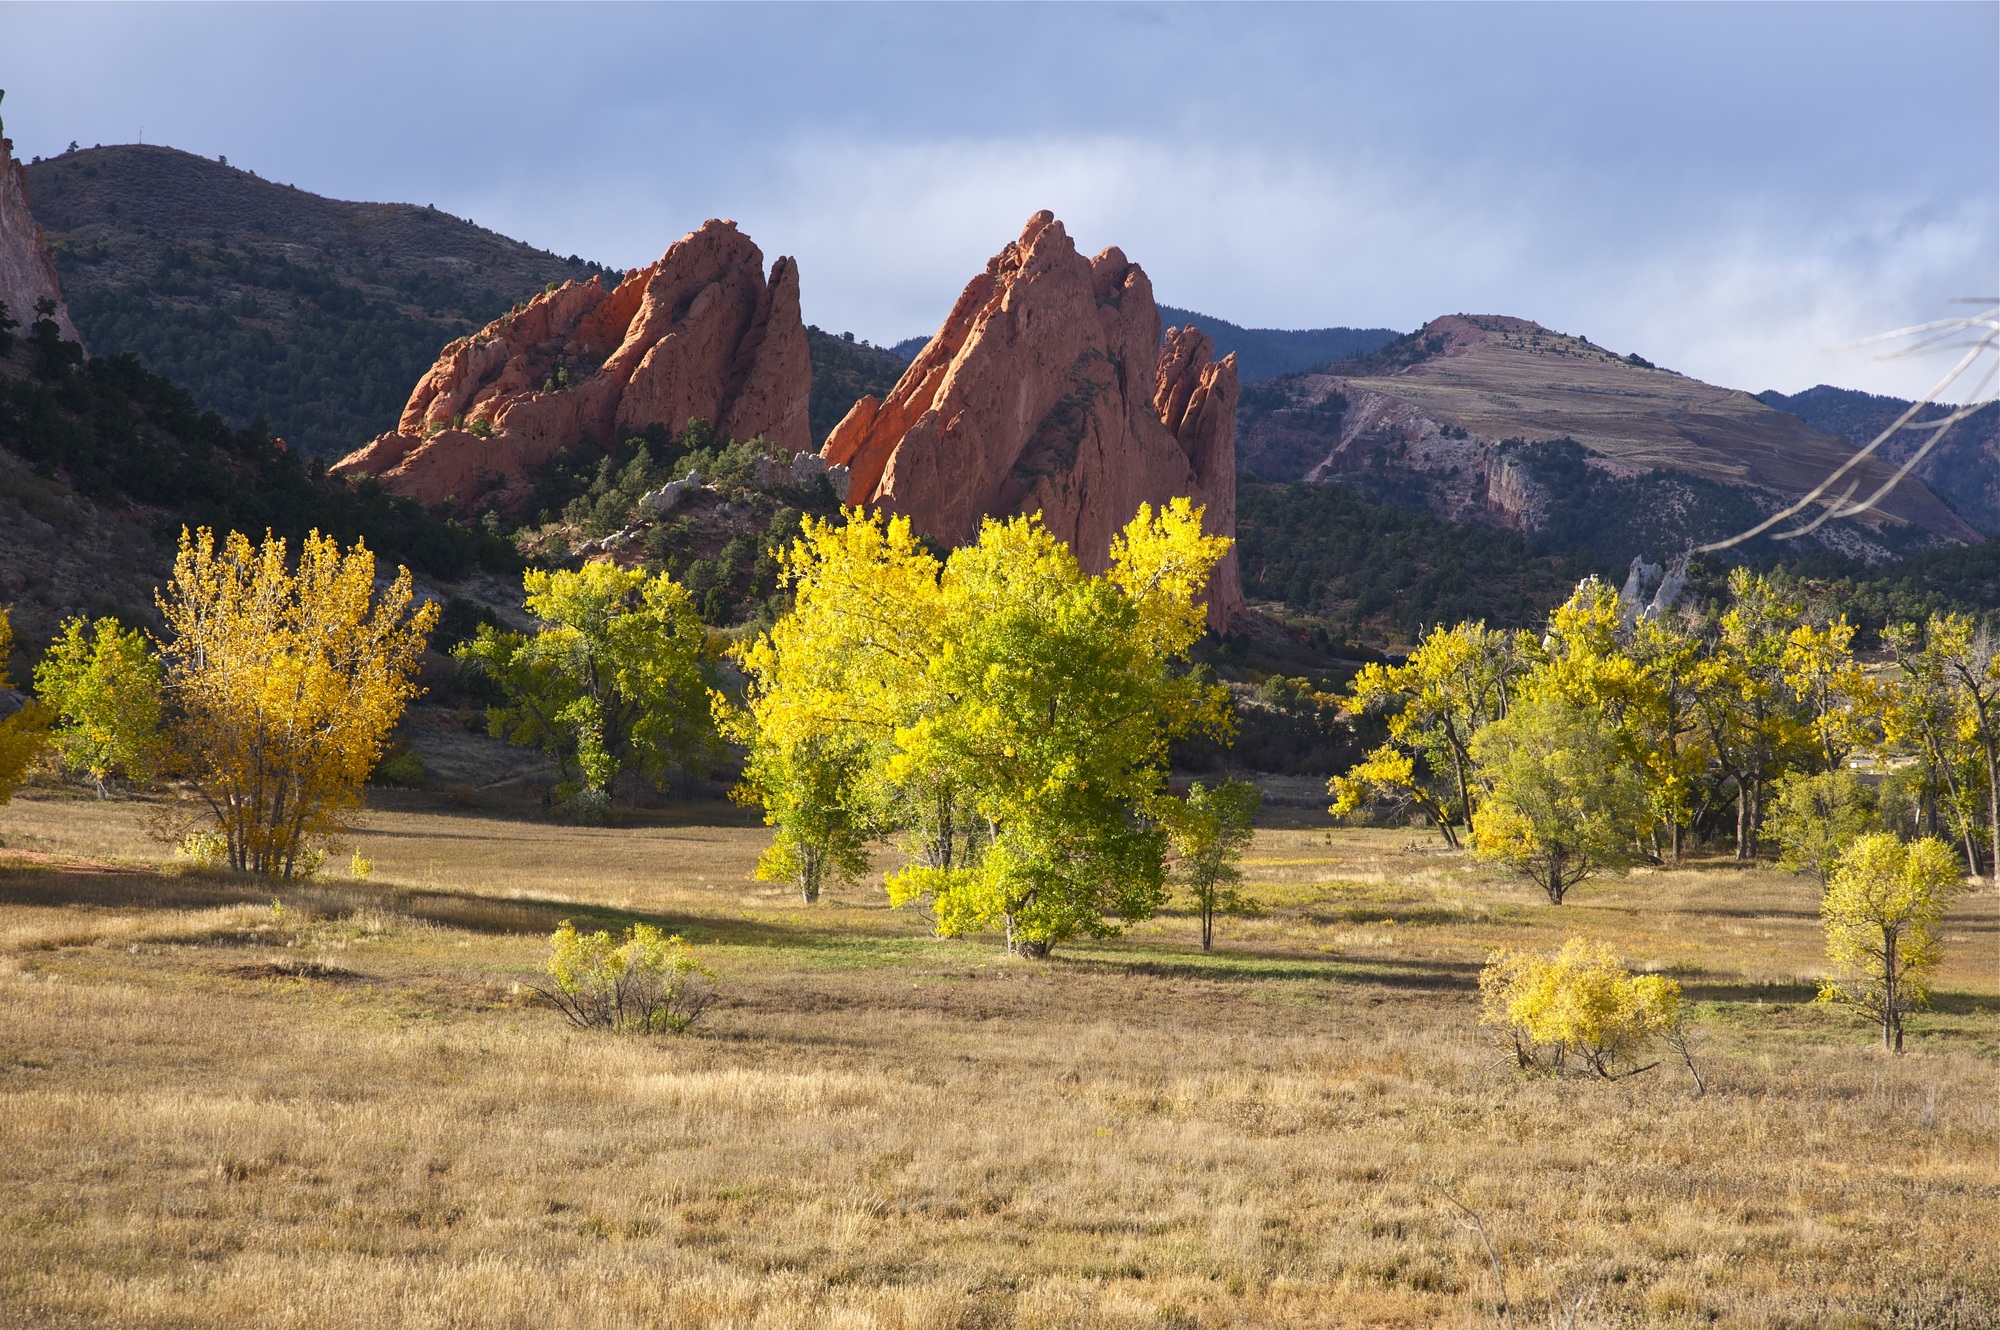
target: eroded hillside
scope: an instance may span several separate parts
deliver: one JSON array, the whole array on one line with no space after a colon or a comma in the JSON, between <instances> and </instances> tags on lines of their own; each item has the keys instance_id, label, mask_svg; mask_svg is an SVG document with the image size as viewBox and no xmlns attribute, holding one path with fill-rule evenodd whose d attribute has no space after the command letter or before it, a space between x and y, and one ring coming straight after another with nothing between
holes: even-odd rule
<instances>
[{"instance_id":1,"label":"eroded hillside","mask_svg":"<svg viewBox=\"0 0 2000 1330\"><path fill-rule=\"evenodd\" d=\"M1607 557L1666 552L1736 533L1799 498L1852 456L1853 448L1744 393L1700 382L1524 320L1494 316L1447 316L1363 359L1254 386L1244 391L1239 416L1239 463L1245 472L1273 480L1336 481L1428 508L1442 516L1538 534ZM1878 561L1936 545L1978 540L1978 531L1911 477L1884 492L1874 511L1820 526L1809 539L1838 553ZM1867 498L1892 480L1893 466L1872 459L1854 469L1829 497Z\"/></svg>"}]
</instances>

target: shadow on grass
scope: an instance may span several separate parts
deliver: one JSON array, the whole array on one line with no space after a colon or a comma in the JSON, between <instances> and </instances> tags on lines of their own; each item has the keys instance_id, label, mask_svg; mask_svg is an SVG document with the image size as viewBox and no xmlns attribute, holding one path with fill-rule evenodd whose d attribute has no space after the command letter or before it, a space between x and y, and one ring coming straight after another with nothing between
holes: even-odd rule
<instances>
[{"instance_id":1,"label":"shadow on grass","mask_svg":"<svg viewBox=\"0 0 2000 1330\"><path fill-rule=\"evenodd\" d=\"M1051 965L1160 978L1247 982L1271 980L1365 984L1439 993L1462 993L1476 990L1480 963L1376 957L1335 960L1303 959L1294 955L1248 950L1232 950L1204 955L1074 948L1054 954Z\"/></svg>"},{"instance_id":2,"label":"shadow on grass","mask_svg":"<svg viewBox=\"0 0 2000 1330\"><path fill-rule=\"evenodd\" d=\"M939 943L927 936L892 935L839 926L839 921L784 923L687 913L622 909L605 905L536 898L499 897L343 882L282 883L260 878L216 872L162 873L144 869L37 862L23 867L17 858L0 857L0 905L57 908L82 906L130 910L202 910L238 905L267 905L275 896L302 913L335 916L373 909L433 925L492 936L547 937L565 918L587 932L602 928L617 933L636 923L650 924L698 945L763 949L787 953L818 969L863 969L891 965L936 949Z\"/></svg>"},{"instance_id":3,"label":"shadow on grass","mask_svg":"<svg viewBox=\"0 0 2000 1330\"><path fill-rule=\"evenodd\" d=\"M402 790L371 785L365 805L369 810L477 821L510 823L528 828L552 828L620 831L706 827L721 828L762 827L762 812L720 799L692 799L649 807L619 805L614 808L612 824L599 828L585 827L532 799L498 799L476 794L468 799L433 790Z\"/></svg>"},{"instance_id":4,"label":"shadow on grass","mask_svg":"<svg viewBox=\"0 0 2000 1330\"><path fill-rule=\"evenodd\" d=\"M1300 919L1318 926L1386 924L1409 926L1439 926L1483 922L1482 918L1470 911L1450 908L1417 906L1356 906L1335 909L1308 909L1300 912Z\"/></svg>"}]
</instances>

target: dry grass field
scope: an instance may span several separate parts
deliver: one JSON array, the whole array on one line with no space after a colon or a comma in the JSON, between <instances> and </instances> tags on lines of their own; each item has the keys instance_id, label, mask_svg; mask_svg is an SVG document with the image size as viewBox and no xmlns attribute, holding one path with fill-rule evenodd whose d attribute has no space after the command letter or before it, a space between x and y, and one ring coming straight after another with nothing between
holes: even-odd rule
<instances>
[{"instance_id":1,"label":"dry grass field","mask_svg":"<svg viewBox=\"0 0 2000 1330\"><path fill-rule=\"evenodd\" d=\"M574 830L410 801L364 813L355 837L377 872L352 882L337 855L324 881L282 891L161 863L131 805L37 795L0 815L0 1317L6 1326L237 1327L942 1327L1471 1326L1986 1327L2000 1325L2000 910L1988 887L1954 916L1936 1011L1918 1018L1909 1055L1885 1057L1857 1018L1809 1005L1820 957L1812 886L1720 863L1586 884L1563 909L1406 833L1287 828L1260 832L1248 871L1263 914L1229 922L1208 958L1183 914L1034 963L1007 960L992 939L945 942L864 886L809 908L746 877L766 832L737 824ZM1610 939L1630 963L1675 973L1700 1004L1706 1099L1671 1065L1619 1083L1521 1079L1476 1022L1475 972L1498 943L1555 944L1572 931ZM659 921L697 941L721 976L723 1000L692 1036L633 1040L571 1031L522 989L561 918ZM1494 1261L1453 1200L1479 1215Z\"/></svg>"}]
</instances>

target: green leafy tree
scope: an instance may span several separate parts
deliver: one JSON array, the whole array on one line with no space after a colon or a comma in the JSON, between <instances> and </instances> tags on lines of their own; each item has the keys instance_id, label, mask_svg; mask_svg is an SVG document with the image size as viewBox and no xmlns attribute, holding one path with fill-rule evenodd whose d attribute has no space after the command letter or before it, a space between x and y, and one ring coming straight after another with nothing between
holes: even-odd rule
<instances>
[{"instance_id":1,"label":"green leafy tree","mask_svg":"<svg viewBox=\"0 0 2000 1330\"><path fill-rule=\"evenodd\" d=\"M913 537L906 520L852 513L844 525L809 520L784 560L793 609L737 654L750 681L742 725L769 816L798 819L813 806L782 788L803 789L785 767L809 743L854 764L851 774L823 784L828 803L869 810L878 832L904 842L912 861L887 880L893 903L928 902L944 936L1004 926L1011 951L1041 957L1066 937L1103 935L1156 910L1165 894L1165 833L1159 822L1170 738L1193 732L1227 734L1226 691L1192 676L1186 654L1202 633L1207 578L1229 542L1201 534L1201 511L1178 499L1156 514L1146 506L1113 544L1109 572L1094 577L1033 517L984 524L979 540L938 561Z\"/></svg>"},{"instance_id":2,"label":"green leafy tree","mask_svg":"<svg viewBox=\"0 0 2000 1330\"><path fill-rule=\"evenodd\" d=\"M613 781L628 771L659 784L675 769L707 761L718 742L711 704L713 660L705 629L685 590L664 573L653 577L600 560L573 571L529 571L524 578L526 608L544 625L533 635L500 632L486 625L455 653L491 680L507 700L488 711L490 733L513 743L540 747L555 759L565 779L564 794L581 814L599 817L609 808Z\"/></svg>"},{"instance_id":3,"label":"green leafy tree","mask_svg":"<svg viewBox=\"0 0 2000 1330\"><path fill-rule=\"evenodd\" d=\"M1177 499L1156 516L1146 505L1113 543L1108 573L1084 575L1073 553L1032 518L986 523L978 542L953 552L939 582L948 639L925 673L946 704L897 739L911 769L962 783L991 833L976 868L927 878L941 933L953 934L1001 923L1013 952L1040 957L1065 938L1114 933L1112 919L1135 920L1154 913L1165 898L1164 831L1149 811L1164 792L1168 742L1178 734L1227 732L1226 689L1198 681L1185 670L1187 652L1204 632L1203 601L1210 573L1230 542L1201 534L1200 511Z\"/></svg>"},{"instance_id":4,"label":"green leafy tree","mask_svg":"<svg viewBox=\"0 0 2000 1330\"><path fill-rule=\"evenodd\" d=\"M1743 861L1753 859L1762 821L1764 796L1771 782L1789 770L1813 764L1817 746L1811 720L1802 713L1786 677L1786 653L1803 607L1763 575L1738 567L1729 574L1729 605L1720 618L1718 635L1699 694L1705 736L1720 776L1732 787L1736 806L1736 856Z\"/></svg>"},{"instance_id":5,"label":"green leafy tree","mask_svg":"<svg viewBox=\"0 0 2000 1330\"><path fill-rule=\"evenodd\" d=\"M159 759L162 669L141 631L123 629L115 619L103 618L90 625L80 616L67 621L35 670L36 692L57 718L52 740L67 766L94 779L100 799L107 796L107 781L117 776L142 781L150 777Z\"/></svg>"},{"instance_id":6,"label":"green leafy tree","mask_svg":"<svg viewBox=\"0 0 2000 1330\"><path fill-rule=\"evenodd\" d=\"M1927 1004L1926 979L1941 957L1938 923L1965 883L1955 855L1944 842L1930 837L1906 844L1885 832L1858 837L1842 855L1821 903L1827 953L1839 972L1822 984L1821 1001L1850 1003L1878 1022L1885 1048L1902 1052L1905 1014Z\"/></svg>"},{"instance_id":7,"label":"green leafy tree","mask_svg":"<svg viewBox=\"0 0 2000 1330\"><path fill-rule=\"evenodd\" d=\"M1473 833L1472 848L1480 858L1501 863L1539 885L1552 905L1560 905L1571 888L1627 854L1649 812L1644 786L1626 759L1615 727L1600 714L1551 698L1516 704L1507 717L1480 730L1471 748L1485 796L1480 822Z\"/></svg>"},{"instance_id":8,"label":"green leafy tree","mask_svg":"<svg viewBox=\"0 0 2000 1330\"><path fill-rule=\"evenodd\" d=\"M1876 826L1876 812L1866 787L1850 772L1839 767L1819 773L1791 772L1779 780L1766 823L1766 829L1782 847L1778 866L1786 871L1812 874L1824 889L1848 844Z\"/></svg>"},{"instance_id":9,"label":"green leafy tree","mask_svg":"<svg viewBox=\"0 0 2000 1330\"><path fill-rule=\"evenodd\" d=\"M1179 876L1189 891L1200 920L1203 951L1212 951L1215 918L1218 913L1239 913L1250 905L1236 890L1242 876L1238 861L1254 835L1254 820L1262 801L1262 791L1251 782L1226 780L1212 787L1197 781L1191 785L1185 800L1165 817L1170 841L1179 861Z\"/></svg>"},{"instance_id":10,"label":"green leafy tree","mask_svg":"<svg viewBox=\"0 0 2000 1330\"><path fill-rule=\"evenodd\" d=\"M1979 873L1978 845L1983 824L1983 754L1974 739L1978 726L1941 653L1931 649L1923 630L1909 623L1887 629L1883 637L1895 657L1897 672L1895 685L1887 690L1880 716L1888 750L1915 758L1913 783L1920 827L1927 835L1950 834L1964 852L1968 875Z\"/></svg>"},{"instance_id":11,"label":"green leafy tree","mask_svg":"<svg viewBox=\"0 0 2000 1330\"><path fill-rule=\"evenodd\" d=\"M805 904L816 903L827 884L856 882L869 868L868 846L873 836L873 820L865 801L864 750L833 735L822 735L787 746L753 743L743 783L734 794L740 801L762 803L767 823L779 828L773 842L760 857L755 874L759 880L795 884Z\"/></svg>"}]
</instances>

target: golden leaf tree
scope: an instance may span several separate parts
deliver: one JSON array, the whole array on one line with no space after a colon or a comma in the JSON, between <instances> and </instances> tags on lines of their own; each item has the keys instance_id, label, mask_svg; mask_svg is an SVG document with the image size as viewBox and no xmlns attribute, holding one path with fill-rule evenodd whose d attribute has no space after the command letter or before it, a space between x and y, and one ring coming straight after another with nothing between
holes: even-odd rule
<instances>
[{"instance_id":1,"label":"golden leaf tree","mask_svg":"<svg viewBox=\"0 0 2000 1330\"><path fill-rule=\"evenodd\" d=\"M1480 728L1504 716L1530 658L1522 639L1479 622L1437 627L1426 635L1403 665L1367 664L1353 682L1346 709L1353 715L1379 711L1386 716L1389 739L1348 772L1329 781L1328 790L1337 798L1330 811L1339 817L1377 802L1416 808L1434 821L1447 845L1458 848L1457 826L1473 827L1477 792L1470 746Z\"/></svg>"},{"instance_id":2,"label":"golden leaf tree","mask_svg":"<svg viewBox=\"0 0 2000 1330\"><path fill-rule=\"evenodd\" d=\"M29 767L47 743L48 727L46 712L39 704L31 700L0 717L0 803L6 803ZM7 669L13 642L11 621L5 608L0 606L0 692L12 691Z\"/></svg>"},{"instance_id":3,"label":"golden leaf tree","mask_svg":"<svg viewBox=\"0 0 2000 1330\"><path fill-rule=\"evenodd\" d=\"M1828 956L1840 973L1823 983L1821 1001L1850 1003L1877 1022L1886 1048L1902 1052L1905 1014L1927 1002L1926 980L1941 958L1938 928L1945 913L1965 884L1955 853L1943 841L1928 837L1906 844L1890 833L1859 836L1841 856L1821 903Z\"/></svg>"},{"instance_id":4,"label":"golden leaf tree","mask_svg":"<svg viewBox=\"0 0 2000 1330\"><path fill-rule=\"evenodd\" d=\"M414 676L438 607L415 603L407 568L378 592L373 554L359 541L349 550L314 531L302 542L295 567L284 540L268 535L259 546L233 531L220 544L207 528L182 534L171 579L158 600L169 634L161 651L169 763L227 844L228 863L235 870L288 878L308 869L317 843L336 830L342 813L358 805L361 787L409 699L419 691Z\"/></svg>"}]
</instances>

